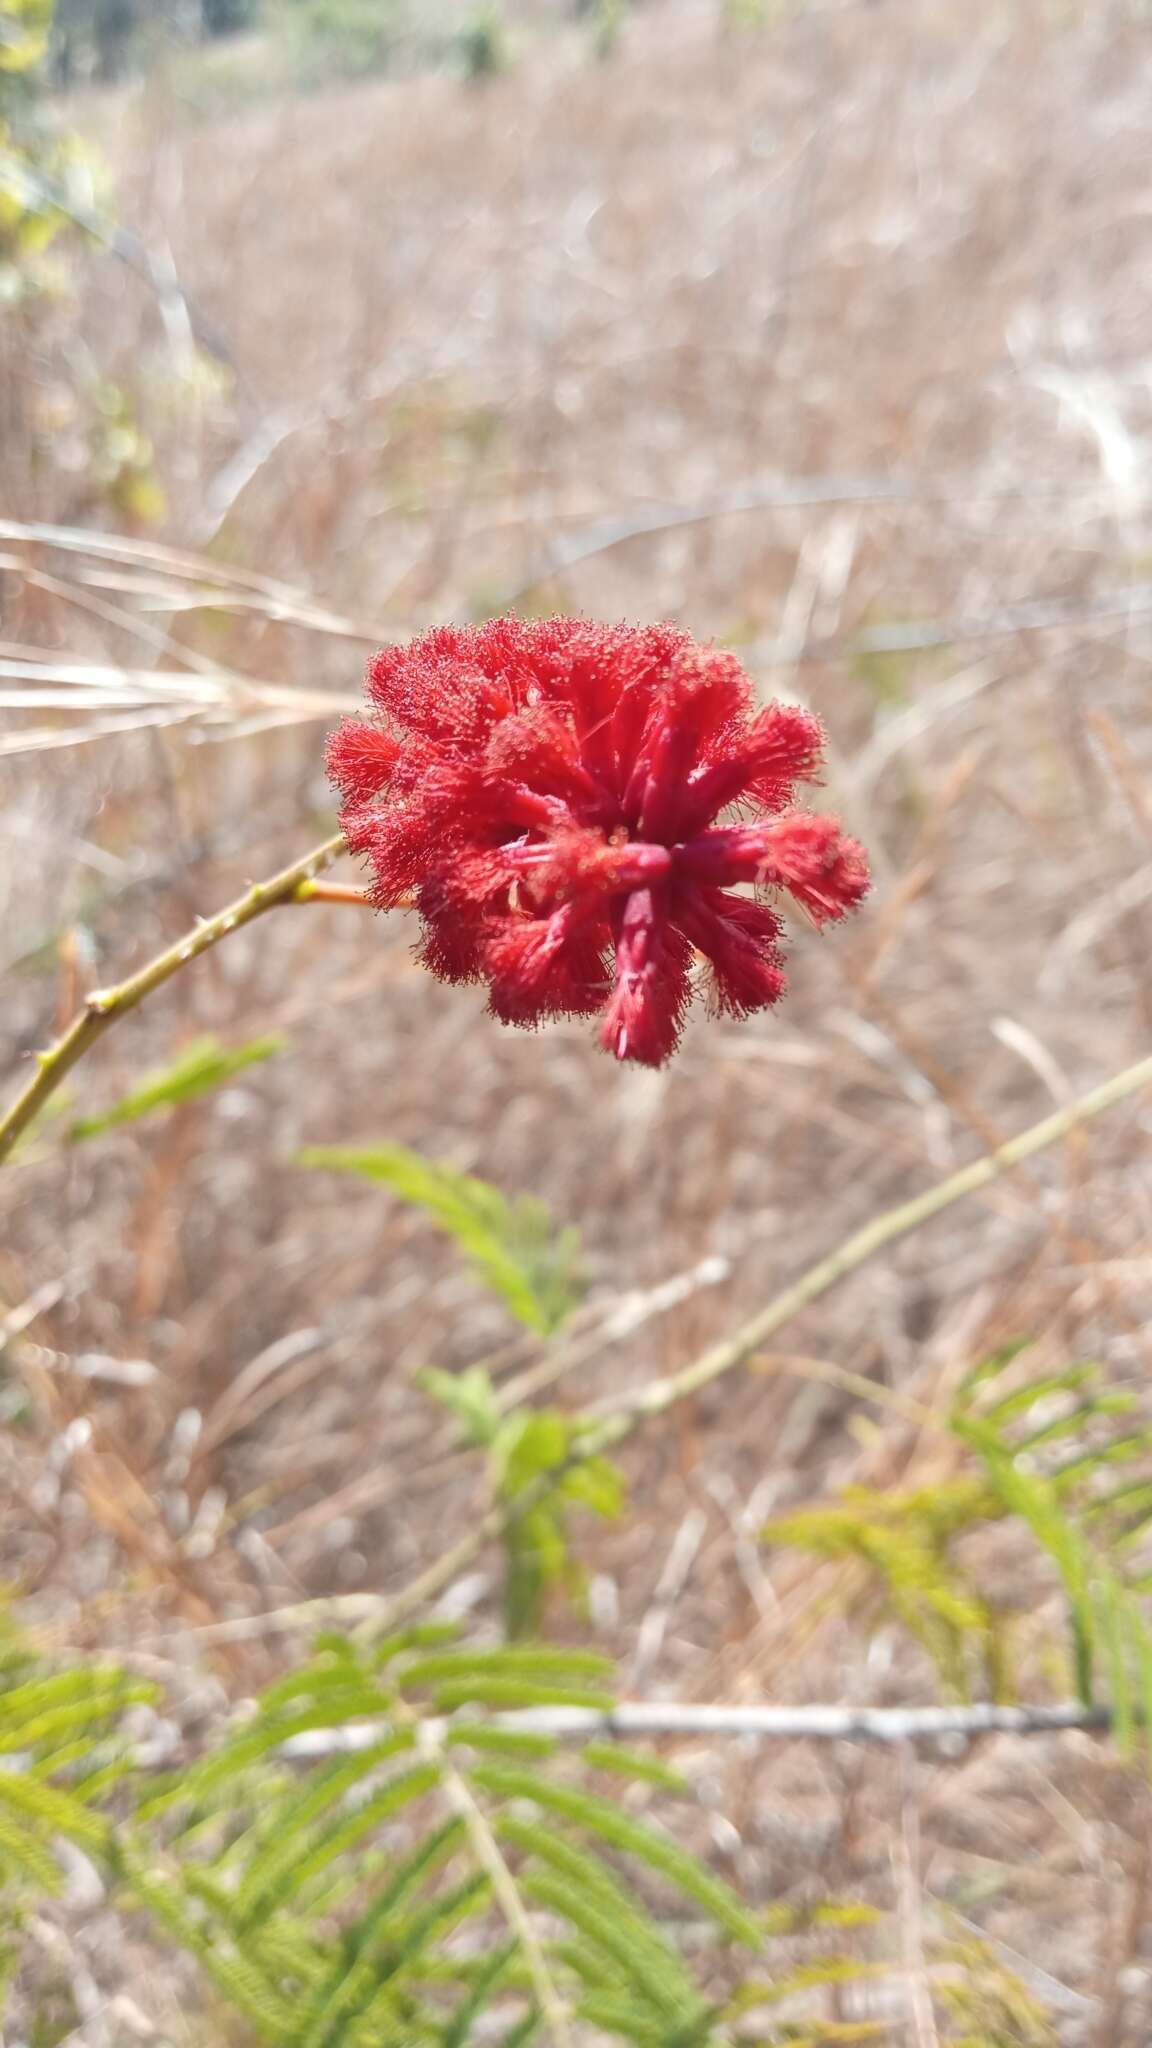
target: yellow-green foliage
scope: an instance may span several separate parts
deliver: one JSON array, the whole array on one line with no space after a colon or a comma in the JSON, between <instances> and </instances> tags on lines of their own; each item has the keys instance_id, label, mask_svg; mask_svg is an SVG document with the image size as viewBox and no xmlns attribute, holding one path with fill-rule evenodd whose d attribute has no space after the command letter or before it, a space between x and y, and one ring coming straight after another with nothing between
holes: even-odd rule
<instances>
[{"instance_id":1,"label":"yellow-green foliage","mask_svg":"<svg viewBox=\"0 0 1152 2048\"><path fill-rule=\"evenodd\" d=\"M105 1796L124 1773L126 1761L120 1723L126 1707L154 1699L155 1688L104 1665L80 1664L52 1671L41 1668L0 1610L0 1979L18 1960L17 1938L23 1915L39 1897L59 1890L63 1875L58 1846L65 1840L98 1857L110 1844L110 1824L103 1808Z\"/></svg>"},{"instance_id":2,"label":"yellow-green foliage","mask_svg":"<svg viewBox=\"0 0 1152 2048\"><path fill-rule=\"evenodd\" d=\"M51 31L54 0L0 0L0 303L16 299L42 282L38 260L64 224L65 216L51 195L67 185L80 155L75 140L60 135L40 118L35 91Z\"/></svg>"},{"instance_id":3,"label":"yellow-green foliage","mask_svg":"<svg viewBox=\"0 0 1152 2048\"><path fill-rule=\"evenodd\" d=\"M1028 1376L1026 1350L1016 1345L982 1362L965 1380L951 1416L951 1429L973 1455L977 1469L921 1489L894 1493L849 1488L833 1507L812 1509L773 1521L764 1533L772 1543L795 1545L822 1557L855 1558L868 1567L874 1593L929 1651L948 1690L963 1698L981 1690L998 1699L1016 1692L1010 1656L1009 1607L978 1586L963 1549L963 1538L994 1521L1018 1517L1055 1567L1065 1592L1071 1680L1086 1705L1094 1703L1104 1674L1120 1734L1126 1738L1152 1699L1152 1640L1141 1599L1152 1583L1148 1554L1152 1527L1152 1429L1133 1419L1135 1395L1106 1386L1100 1367L1088 1362L1040 1378Z\"/></svg>"},{"instance_id":4,"label":"yellow-green foliage","mask_svg":"<svg viewBox=\"0 0 1152 2048\"><path fill-rule=\"evenodd\" d=\"M40 64L46 54L54 9L54 0L0 0L0 73L16 75L28 72Z\"/></svg>"},{"instance_id":5,"label":"yellow-green foliage","mask_svg":"<svg viewBox=\"0 0 1152 2048\"><path fill-rule=\"evenodd\" d=\"M135 529L154 522L164 513L164 499L154 470L153 449L130 394L105 376L86 350L77 355L55 347L61 306L68 301L68 270L52 247L64 229L93 222L92 165L78 137L46 115L41 99L42 67L52 28L55 0L0 0L0 305L24 308L26 336L34 330L37 348L58 374L29 380L9 402L14 448L21 445L32 472L58 467L69 476L71 489L82 476L85 498L100 502L117 523Z\"/></svg>"},{"instance_id":6,"label":"yellow-green foliage","mask_svg":"<svg viewBox=\"0 0 1152 2048\"><path fill-rule=\"evenodd\" d=\"M474 82L506 68L508 54L501 8L490 1L466 8L456 0L272 0L267 12L271 26L285 38L300 76L308 83L334 74L352 77L397 68L407 71L446 66Z\"/></svg>"},{"instance_id":7,"label":"yellow-green foliage","mask_svg":"<svg viewBox=\"0 0 1152 2048\"><path fill-rule=\"evenodd\" d=\"M964 1929L956 1937L939 1943L934 1981L936 1997L948 2021L947 2039L953 2048L1058 2048L1058 2036L1043 2009L1022 1982L985 1943Z\"/></svg>"},{"instance_id":8,"label":"yellow-green foliage","mask_svg":"<svg viewBox=\"0 0 1152 2048\"><path fill-rule=\"evenodd\" d=\"M915 1491L887 1493L861 1488L847 1489L835 1508L811 1510L772 1521L764 1532L770 1542L798 1547L824 1557L857 1558L868 1566L888 1611L904 1623L931 1655L948 1690L960 1698L986 1686L995 1698L1005 1689L1003 1621L953 1556L954 1541L962 1532L1004 1512L992 1488L981 1478L967 1477Z\"/></svg>"}]
</instances>

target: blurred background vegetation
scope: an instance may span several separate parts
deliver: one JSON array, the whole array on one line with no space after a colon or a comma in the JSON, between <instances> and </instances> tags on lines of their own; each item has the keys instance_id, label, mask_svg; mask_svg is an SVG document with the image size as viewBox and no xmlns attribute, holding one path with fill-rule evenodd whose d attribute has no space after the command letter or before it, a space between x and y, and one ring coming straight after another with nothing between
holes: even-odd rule
<instances>
[{"instance_id":1,"label":"blurred background vegetation","mask_svg":"<svg viewBox=\"0 0 1152 2048\"><path fill-rule=\"evenodd\" d=\"M478 76L504 61L502 9L495 5L461 4L461 0L57 0L48 58L48 80L56 90L87 83L113 83L156 62L163 53L194 49L198 43L260 30L288 51L301 82L380 71L399 65L433 65L453 59Z\"/></svg>"}]
</instances>

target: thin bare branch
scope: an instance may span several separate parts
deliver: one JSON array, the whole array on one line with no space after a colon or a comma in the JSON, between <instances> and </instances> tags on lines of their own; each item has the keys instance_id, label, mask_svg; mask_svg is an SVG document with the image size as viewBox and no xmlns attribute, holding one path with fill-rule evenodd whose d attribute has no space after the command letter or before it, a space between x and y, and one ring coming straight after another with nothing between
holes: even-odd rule
<instances>
[{"instance_id":1,"label":"thin bare branch","mask_svg":"<svg viewBox=\"0 0 1152 2048\"><path fill-rule=\"evenodd\" d=\"M819 474L755 480L689 505L662 505L632 517L615 515L592 522L579 533L556 540L506 599L515 604L551 578L630 542L749 513L856 505L920 507L927 503L969 505L975 502L1034 502L1039 498L1100 501L1100 484L1085 485L1058 479L999 487L971 476L920 478L887 474L854 476Z\"/></svg>"},{"instance_id":2,"label":"thin bare branch","mask_svg":"<svg viewBox=\"0 0 1152 2048\"><path fill-rule=\"evenodd\" d=\"M659 1380L610 1408L587 1432L582 1445L585 1455L596 1455L623 1441L645 1418L662 1413L740 1365L746 1364L785 1323L894 1240L913 1232L954 1203L984 1187L1152 1083L1151 1054L996 1149L992 1150L920 1195L872 1219L741 1327L733 1336L714 1345L684 1371Z\"/></svg>"},{"instance_id":3,"label":"thin bare branch","mask_svg":"<svg viewBox=\"0 0 1152 2048\"><path fill-rule=\"evenodd\" d=\"M899 1746L918 1741L958 1746L989 1735L1044 1736L1069 1731L1107 1733L1113 1722L1106 1706L1085 1707L1080 1703L908 1707L858 1707L835 1705L771 1706L656 1702L621 1702L608 1711L562 1706L516 1710L492 1715L493 1725L512 1731L577 1741L599 1738L708 1738L771 1741L849 1741ZM282 1753L299 1759L369 1748L381 1735L378 1724L366 1722L329 1730L312 1730L290 1739ZM448 1719L423 1721L429 1740L443 1739L451 1729Z\"/></svg>"}]
</instances>

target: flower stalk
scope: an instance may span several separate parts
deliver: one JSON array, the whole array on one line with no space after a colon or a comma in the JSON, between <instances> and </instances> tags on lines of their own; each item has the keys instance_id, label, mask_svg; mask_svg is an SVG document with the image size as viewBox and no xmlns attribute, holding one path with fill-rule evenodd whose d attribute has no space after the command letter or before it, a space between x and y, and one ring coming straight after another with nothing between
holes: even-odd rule
<instances>
[{"instance_id":1,"label":"flower stalk","mask_svg":"<svg viewBox=\"0 0 1152 2048\"><path fill-rule=\"evenodd\" d=\"M67 1074L117 1019L133 1009L188 964L226 938L270 910L287 904L336 899L317 885L317 879L345 849L344 836L337 834L274 876L251 886L245 893L211 917L202 921L123 982L91 993L75 1019L53 1045L34 1056L36 1073L0 1121L0 1163L9 1156L20 1138L60 1086ZM365 900L358 891L340 891L339 900Z\"/></svg>"}]
</instances>

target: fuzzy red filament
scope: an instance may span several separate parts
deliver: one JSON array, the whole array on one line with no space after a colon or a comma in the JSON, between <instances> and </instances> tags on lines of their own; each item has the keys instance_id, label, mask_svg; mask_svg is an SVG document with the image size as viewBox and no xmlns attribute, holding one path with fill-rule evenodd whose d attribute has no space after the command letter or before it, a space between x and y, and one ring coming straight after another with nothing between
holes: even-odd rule
<instances>
[{"instance_id":1,"label":"fuzzy red filament","mask_svg":"<svg viewBox=\"0 0 1152 2048\"><path fill-rule=\"evenodd\" d=\"M669 627L605 626L562 617L536 622L506 616L476 628L438 628L375 657L366 685L375 718L346 721L328 743L328 767L342 798L341 823L350 847L371 862L371 900L383 909L414 897L422 922L421 957L434 974L449 982L485 982L496 1018L528 1027L554 1015L602 1015L601 1042L618 1057L659 1066L675 1049L690 999L693 954L705 957L718 1010L738 1018L776 1003L785 989L777 899L788 894L820 925L858 905L870 885L865 854L833 818L793 807L796 785L816 778L824 750L821 726L806 710L777 702L756 710L751 684L734 656Z\"/></svg>"}]
</instances>

